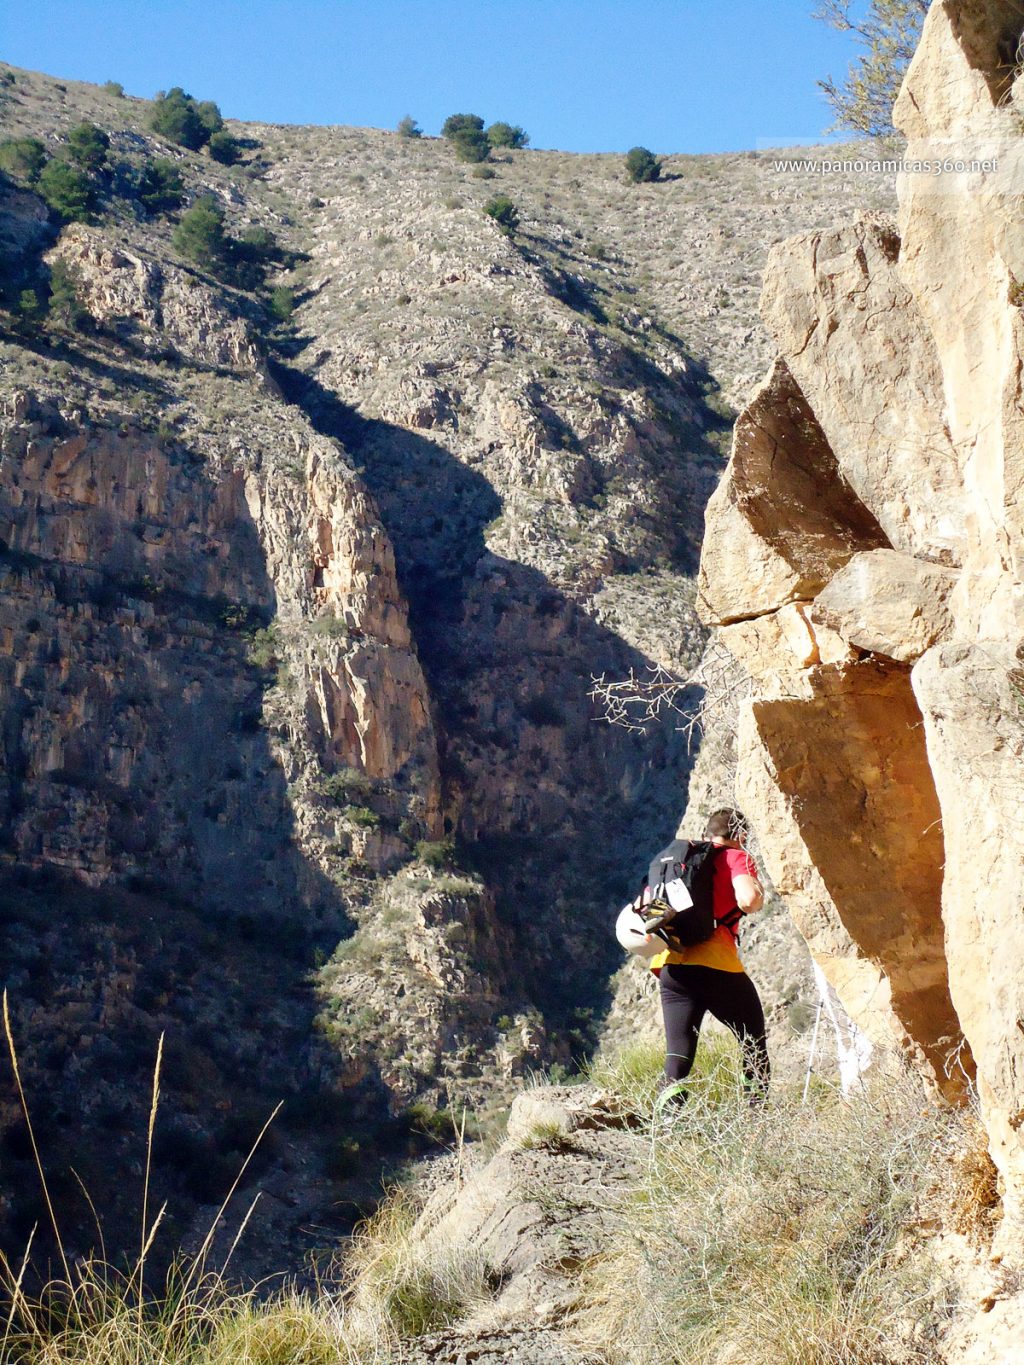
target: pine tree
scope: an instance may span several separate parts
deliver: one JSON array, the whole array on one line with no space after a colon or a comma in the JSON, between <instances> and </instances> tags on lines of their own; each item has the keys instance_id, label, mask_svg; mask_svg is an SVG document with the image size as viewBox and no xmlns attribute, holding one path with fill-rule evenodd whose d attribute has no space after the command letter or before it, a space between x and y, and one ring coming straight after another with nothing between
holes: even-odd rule
<instances>
[{"instance_id":1,"label":"pine tree","mask_svg":"<svg viewBox=\"0 0 1024 1365\"><path fill-rule=\"evenodd\" d=\"M37 189L49 207L66 222L87 222L91 219L94 202L94 189L89 177L80 169L61 159L52 159L44 166L38 178Z\"/></svg>"},{"instance_id":2,"label":"pine tree","mask_svg":"<svg viewBox=\"0 0 1024 1365\"><path fill-rule=\"evenodd\" d=\"M95 174L101 171L106 165L110 142L109 136L95 124L85 121L72 129L68 136L68 158L88 174Z\"/></svg>"},{"instance_id":3,"label":"pine tree","mask_svg":"<svg viewBox=\"0 0 1024 1365\"><path fill-rule=\"evenodd\" d=\"M183 256L206 268L214 267L222 261L227 245L227 239L224 228L224 211L213 197L203 197L185 213L172 236L173 245Z\"/></svg>"}]
</instances>

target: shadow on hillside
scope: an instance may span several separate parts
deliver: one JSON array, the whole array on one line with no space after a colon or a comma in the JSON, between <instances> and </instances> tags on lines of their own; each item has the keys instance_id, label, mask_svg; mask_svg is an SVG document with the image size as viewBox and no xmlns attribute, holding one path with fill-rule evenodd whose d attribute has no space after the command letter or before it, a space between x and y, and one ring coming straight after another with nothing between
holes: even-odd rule
<instances>
[{"instance_id":1,"label":"shadow on hillside","mask_svg":"<svg viewBox=\"0 0 1024 1365\"><path fill-rule=\"evenodd\" d=\"M151 1257L156 1274L182 1244L193 1247L277 1102L285 1105L247 1172L228 1226L236 1224L257 1183L268 1193L234 1259L237 1272L255 1277L298 1267L311 1245L352 1226L323 1172L357 1123L373 1134L373 1170L360 1187L371 1199L390 1142L407 1155L376 1078L346 1089L337 1057L318 1039L310 971L337 942L347 924L337 889L300 851L285 776L264 726L263 695L274 678L253 661L248 632L276 612L275 592L238 477L215 480L202 463L172 451L155 501L120 497L116 475L86 504L42 481L28 500L14 459L0 472L1 574L9 648L21 667L1 670L0 901L6 988L34 1125L69 1257L88 1255L98 1236L79 1178L102 1217L107 1253L118 1264L137 1255L141 1183L154 1059L165 1038L150 1207L168 1209ZM58 1263L9 1064L0 1068L0 1144L7 1195L0 1209L0 1240L12 1264L19 1261L34 1225L37 1271ZM100 441L115 473L118 452L135 442L142 463L151 437L82 429L88 441ZM72 433L42 406L28 414L37 453ZM59 555L66 522L69 538L90 547L88 563ZM204 529L190 550L168 530L191 522ZM302 1186L321 1181L316 1197Z\"/></svg>"},{"instance_id":2,"label":"shadow on hillside","mask_svg":"<svg viewBox=\"0 0 1024 1365\"><path fill-rule=\"evenodd\" d=\"M608 913L630 893L636 868L674 830L684 799L689 762L681 735L663 727L639 737L596 721L588 695L593 675L643 672L649 661L594 618L537 569L488 552L483 531L503 505L494 487L438 443L412 431L363 417L309 375L278 365L274 375L288 398L300 405L320 432L343 442L375 498L392 543L419 654L436 708L448 825L459 841L462 861L481 870L498 896L500 914L516 933L517 961L510 965L509 987L563 1028L579 1010L602 1010L608 1002L608 975L620 961ZM584 944L586 970L572 969Z\"/></svg>"}]
</instances>

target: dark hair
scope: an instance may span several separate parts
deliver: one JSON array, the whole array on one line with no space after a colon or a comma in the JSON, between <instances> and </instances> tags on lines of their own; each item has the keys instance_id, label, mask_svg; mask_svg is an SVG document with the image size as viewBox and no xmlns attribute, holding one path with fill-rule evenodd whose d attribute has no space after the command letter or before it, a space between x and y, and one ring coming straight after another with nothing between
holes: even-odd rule
<instances>
[{"instance_id":1,"label":"dark hair","mask_svg":"<svg viewBox=\"0 0 1024 1365\"><path fill-rule=\"evenodd\" d=\"M733 808L722 808L712 813L707 820L705 828L705 838L720 838L732 841L738 841L747 835L749 831L748 823L741 812Z\"/></svg>"}]
</instances>

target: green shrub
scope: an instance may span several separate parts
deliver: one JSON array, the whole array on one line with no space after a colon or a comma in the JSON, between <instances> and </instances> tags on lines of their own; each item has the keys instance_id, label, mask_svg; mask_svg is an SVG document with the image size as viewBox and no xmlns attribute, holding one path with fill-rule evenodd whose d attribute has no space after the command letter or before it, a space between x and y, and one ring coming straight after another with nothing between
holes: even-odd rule
<instances>
[{"instance_id":1,"label":"green shrub","mask_svg":"<svg viewBox=\"0 0 1024 1365\"><path fill-rule=\"evenodd\" d=\"M529 136L522 127L510 125L506 122L498 121L489 126L486 131L487 138L492 148L500 148L521 149L527 146L529 142Z\"/></svg>"},{"instance_id":2,"label":"green shrub","mask_svg":"<svg viewBox=\"0 0 1024 1365\"><path fill-rule=\"evenodd\" d=\"M180 87L174 87L167 92L159 94L154 101L149 120L149 126L154 132L191 150L198 150L210 141L211 137L222 129L223 121L218 106L212 101L197 102Z\"/></svg>"},{"instance_id":3,"label":"green shrub","mask_svg":"<svg viewBox=\"0 0 1024 1365\"><path fill-rule=\"evenodd\" d=\"M220 129L210 136L208 145L211 158L221 164L230 166L236 164L240 158L241 150L239 142L227 131Z\"/></svg>"},{"instance_id":4,"label":"green shrub","mask_svg":"<svg viewBox=\"0 0 1024 1365\"><path fill-rule=\"evenodd\" d=\"M108 94L116 98L123 98L125 93L123 85L119 82L113 80L109 80L103 83L102 88Z\"/></svg>"},{"instance_id":5,"label":"green shrub","mask_svg":"<svg viewBox=\"0 0 1024 1365\"><path fill-rule=\"evenodd\" d=\"M88 174L97 174L106 166L110 143L110 139L106 132L93 123L86 121L75 126L68 135L68 156L70 160Z\"/></svg>"},{"instance_id":6,"label":"green shrub","mask_svg":"<svg viewBox=\"0 0 1024 1365\"><path fill-rule=\"evenodd\" d=\"M180 207L184 198L184 185L182 176L175 163L168 158L152 158L145 161L141 171L137 193L138 200L147 213L153 215L173 211Z\"/></svg>"},{"instance_id":7,"label":"green shrub","mask_svg":"<svg viewBox=\"0 0 1024 1365\"><path fill-rule=\"evenodd\" d=\"M47 160L47 153L44 145L38 138L26 137L24 138L8 139L0 143L0 169L18 180L31 184L36 182Z\"/></svg>"},{"instance_id":8,"label":"green shrub","mask_svg":"<svg viewBox=\"0 0 1024 1365\"><path fill-rule=\"evenodd\" d=\"M468 128L463 128L451 136L451 141L455 149L456 155L459 160L470 163L478 163L486 160L490 152L490 145L484 131Z\"/></svg>"},{"instance_id":9,"label":"green shrub","mask_svg":"<svg viewBox=\"0 0 1024 1365\"><path fill-rule=\"evenodd\" d=\"M201 101L195 103L195 110L208 140L215 134L223 129L223 119L217 104L212 101Z\"/></svg>"},{"instance_id":10,"label":"green shrub","mask_svg":"<svg viewBox=\"0 0 1024 1365\"><path fill-rule=\"evenodd\" d=\"M94 188L88 176L78 168L61 159L54 159L47 162L38 177L37 189L49 207L66 222L87 222L91 220L94 203Z\"/></svg>"},{"instance_id":11,"label":"green shrub","mask_svg":"<svg viewBox=\"0 0 1024 1365\"><path fill-rule=\"evenodd\" d=\"M485 164L474 164L471 174L473 178L490 180L496 178L496 172L492 166Z\"/></svg>"},{"instance_id":12,"label":"green shrub","mask_svg":"<svg viewBox=\"0 0 1024 1365\"><path fill-rule=\"evenodd\" d=\"M443 138L451 140L458 134L465 131L482 132L484 127L484 122L482 118L473 114L453 114L446 119L442 127L441 134Z\"/></svg>"},{"instance_id":13,"label":"green shrub","mask_svg":"<svg viewBox=\"0 0 1024 1365\"><path fill-rule=\"evenodd\" d=\"M518 210L512 200L504 195L497 195L489 199L483 208L483 212L493 220L504 234L512 235L518 226L519 220Z\"/></svg>"},{"instance_id":14,"label":"green shrub","mask_svg":"<svg viewBox=\"0 0 1024 1365\"><path fill-rule=\"evenodd\" d=\"M449 869L453 866L455 859L454 841L450 839L446 839L439 841L419 840L414 847L414 855L417 861L435 870L444 870Z\"/></svg>"},{"instance_id":15,"label":"green shrub","mask_svg":"<svg viewBox=\"0 0 1024 1365\"><path fill-rule=\"evenodd\" d=\"M43 307L36 290L32 289L26 289L21 291L18 298L17 309L18 314L26 323L34 324L40 321L43 313Z\"/></svg>"},{"instance_id":16,"label":"green shrub","mask_svg":"<svg viewBox=\"0 0 1024 1365\"><path fill-rule=\"evenodd\" d=\"M350 767L346 767L322 779L319 784L319 790L327 798L335 801L342 805L348 804L355 795L368 796L373 790L373 782L366 774Z\"/></svg>"},{"instance_id":17,"label":"green shrub","mask_svg":"<svg viewBox=\"0 0 1024 1365\"><path fill-rule=\"evenodd\" d=\"M224 211L218 202L210 196L204 196L185 213L174 231L172 238L175 249L188 259L204 267L213 267L223 261L227 244L227 239L224 228Z\"/></svg>"},{"instance_id":18,"label":"green shrub","mask_svg":"<svg viewBox=\"0 0 1024 1365\"><path fill-rule=\"evenodd\" d=\"M271 293L268 307L272 317L279 323L287 322L292 316L295 306L295 293L291 288L284 286L278 286L273 289Z\"/></svg>"},{"instance_id":19,"label":"green shrub","mask_svg":"<svg viewBox=\"0 0 1024 1365\"><path fill-rule=\"evenodd\" d=\"M424 1135L439 1144L450 1142L458 1136L458 1127L454 1118L449 1110L436 1108L422 1101L415 1101L406 1110L404 1116L411 1129Z\"/></svg>"},{"instance_id":20,"label":"green shrub","mask_svg":"<svg viewBox=\"0 0 1024 1365\"><path fill-rule=\"evenodd\" d=\"M165 94L159 94L155 99L149 118L149 126L156 133L191 150L198 150L208 138L206 130L196 111L195 102L181 87L174 87Z\"/></svg>"},{"instance_id":21,"label":"green shrub","mask_svg":"<svg viewBox=\"0 0 1024 1365\"><path fill-rule=\"evenodd\" d=\"M625 159L627 178L631 183L654 182L660 178L661 170L661 162L647 148L636 146L629 151Z\"/></svg>"},{"instance_id":22,"label":"green shrub","mask_svg":"<svg viewBox=\"0 0 1024 1365\"><path fill-rule=\"evenodd\" d=\"M371 829L378 829L382 823L379 815L368 807L356 805L347 805L344 810L345 819L360 828Z\"/></svg>"},{"instance_id":23,"label":"green shrub","mask_svg":"<svg viewBox=\"0 0 1024 1365\"><path fill-rule=\"evenodd\" d=\"M442 874L434 879L431 889L462 898L479 894L481 887L479 883L466 877L448 874Z\"/></svg>"},{"instance_id":24,"label":"green shrub","mask_svg":"<svg viewBox=\"0 0 1024 1365\"><path fill-rule=\"evenodd\" d=\"M399 122L397 126L397 131L399 136L407 138L420 138L422 135L422 130L414 118L410 115L405 115Z\"/></svg>"},{"instance_id":25,"label":"green shrub","mask_svg":"<svg viewBox=\"0 0 1024 1365\"><path fill-rule=\"evenodd\" d=\"M262 671L267 671L275 667L280 661L281 642L277 628L273 625L254 631L249 642L248 657L251 664Z\"/></svg>"},{"instance_id":26,"label":"green shrub","mask_svg":"<svg viewBox=\"0 0 1024 1365\"><path fill-rule=\"evenodd\" d=\"M227 244L226 257L230 265L233 282L240 288L257 290L263 287L268 270L272 265L286 264L286 259L272 231L264 227L253 227L244 231L240 238L230 240Z\"/></svg>"},{"instance_id":27,"label":"green shrub","mask_svg":"<svg viewBox=\"0 0 1024 1365\"><path fill-rule=\"evenodd\" d=\"M50 294L48 308L48 313L51 320L60 326L75 329L86 315L86 311L80 300L81 281L76 272L63 261L56 261L51 269L49 282Z\"/></svg>"}]
</instances>

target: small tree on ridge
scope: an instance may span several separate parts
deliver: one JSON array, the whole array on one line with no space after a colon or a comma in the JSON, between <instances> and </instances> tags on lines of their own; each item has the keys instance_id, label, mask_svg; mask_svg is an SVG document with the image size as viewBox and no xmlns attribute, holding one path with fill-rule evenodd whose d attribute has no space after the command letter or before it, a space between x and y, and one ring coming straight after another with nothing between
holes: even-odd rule
<instances>
[{"instance_id":1,"label":"small tree on ridge","mask_svg":"<svg viewBox=\"0 0 1024 1365\"><path fill-rule=\"evenodd\" d=\"M660 178L661 168L661 162L652 152L642 146L636 146L629 151L626 157L626 170L628 179L633 183L654 182Z\"/></svg>"}]
</instances>

